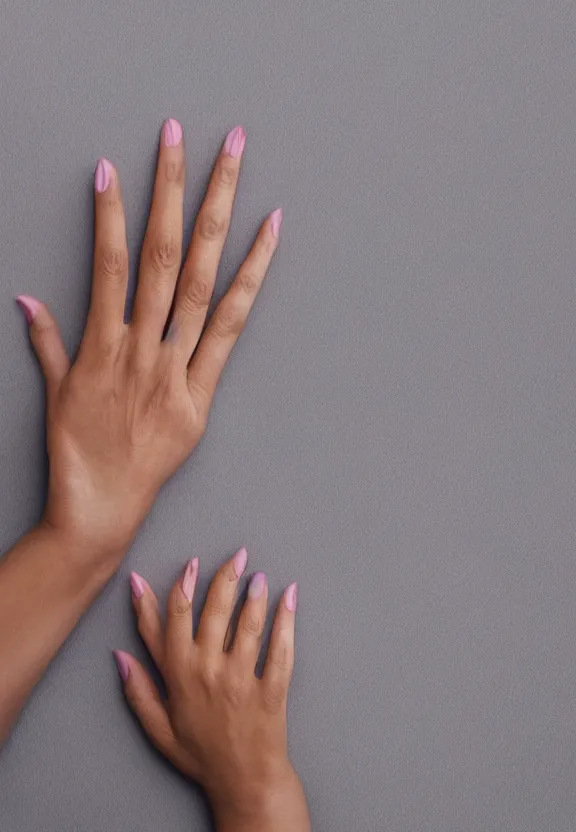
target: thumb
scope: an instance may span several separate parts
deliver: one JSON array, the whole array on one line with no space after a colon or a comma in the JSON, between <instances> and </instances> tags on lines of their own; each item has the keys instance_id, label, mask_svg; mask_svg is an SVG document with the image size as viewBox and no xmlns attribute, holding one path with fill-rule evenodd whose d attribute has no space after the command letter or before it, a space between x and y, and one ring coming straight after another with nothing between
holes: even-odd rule
<instances>
[{"instance_id":1,"label":"thumb","mask_svg":"<svg viewBox=\"0 0 576 832\"><path fill-rule=\"evenodd\" d=\"M59 330L57 323L45 305L33 297L22 295L15 299L24 313L29 326L30 337L41 367L49 393L58 387L69 370L70 364Z\"/></svg>"},{"instance_id":2,"label":"thumb","mask_svg":"<svg viewBox=\"0 0 576 832\"><path fill-rule=\"evenodd\" d=\"M189 773L189 764L173 732L166 709L152 680L140 663L131 655L123 651L114 651L113 653L128 704L136 716L146 734L154 746L169 760L178 768L185 773Z\"/></svg>"}]
</instances>

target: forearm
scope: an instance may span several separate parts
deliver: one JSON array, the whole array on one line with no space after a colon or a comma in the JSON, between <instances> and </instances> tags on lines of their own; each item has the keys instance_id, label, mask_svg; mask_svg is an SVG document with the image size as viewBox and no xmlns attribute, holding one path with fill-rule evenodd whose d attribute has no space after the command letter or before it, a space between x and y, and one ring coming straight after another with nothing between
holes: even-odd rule
<instances>
[{"instance_id":1,"label":"forearm","mask_svg":"<svg viewBox=\"0 0 576 832\"><path fill-rule=\"evenodd\" d=\"M46 668L81 616L113 573L116 560L107 553L102 557L79 557L85 552L79 552L80 543L66 538L48 526L40 525L25 535L0 561L0 744L4 740L29 694L44 672Z\"/></svg>"}]
</instances>

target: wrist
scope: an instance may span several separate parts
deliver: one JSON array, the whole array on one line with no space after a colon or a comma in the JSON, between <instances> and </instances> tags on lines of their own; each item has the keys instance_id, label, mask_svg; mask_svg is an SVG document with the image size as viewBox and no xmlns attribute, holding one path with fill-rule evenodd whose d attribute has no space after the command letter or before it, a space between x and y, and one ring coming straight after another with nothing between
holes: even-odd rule
<instances>
[{"instance_id":1,"label":"wrist","mask_svg":"<svg viewBox=\"0 0 576 832\"><path fill-rule=\"evenodd\" d=\"M102 586L115 574L128 548L129 544L122 545L117 542L110 542L105 539L95 540L84 534L80 528L66 528L56 525L45 515L32 532L50 544L50 548L71 576L77 576L80 581L92 584L96 587Z\"/></svg>"},{"instance_id":2,"label":"wrist","mask_svg":"<svg viewBox=\"0 0 576 832\"><path fill-rule=\"evenodd\" d=\"M287 760L283 765L270 767L267 774L259 778L250 778L243 782L238 782L224 793L220 789L208 791L208 796L214 816L218 832L287 832L309 832L310 827L306 801L301 782L289 762Z\"/></svg>"}]
</instances>

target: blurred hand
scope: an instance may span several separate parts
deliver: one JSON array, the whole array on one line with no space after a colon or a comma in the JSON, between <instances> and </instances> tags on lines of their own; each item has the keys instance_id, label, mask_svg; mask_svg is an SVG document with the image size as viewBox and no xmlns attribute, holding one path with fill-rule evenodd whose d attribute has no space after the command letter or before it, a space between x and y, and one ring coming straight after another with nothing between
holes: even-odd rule
<instances>
[{"instance_id":1,"label":"blurred hand","mask_svg":"<svg viewBox=\"0 0 576 832\"><path fill-rule=\"evenodd\" d=\"M140 634L165 681L168 694L167 704L162 702L152 680L139 662L128 653L117 651L115 656L127 699L152 743L181 771L204 788L211 803L219 830L262 832L309 832L309 819L301 784L288 760L286 733L286 704L294 658L294 628L297 597L296 583L286 589L276 612L267 659L261 681L254 674L266 617L268 590L265 574L257 573L252 577L233 641L230 626L239 580L246 568L247 552L243 548L218 571L211 585L197 631L193 639L192 604L198 571L198 559L189 562L181 579L173 586L168 600L165 627L161 619L158 602L148 583L134 572L131 577L132 597Z\"/></svg>"},{"instance_id":2,"label":"blurred hand","mask_svg":"<svg viewBox=\"0 0 576 832\"><path fill-rule=\"evenodd\" d=\"M217 382L257 295L278 242L282 213L277 209L265 221L248 256L206 326L206 315L231 217L245 137L241 127L231 131L218 157L185 260L181 267L185 159L182 129L174 119L167 120L162 131L152 205L142 252L137 290L131 322L123 323L129 270L124 213L117 170L105 159L99 161L95 176L95 238L92 294L87 323L77 359L71 368L55 321L45 305L25 295L18 298L30 325L30 335L47 383L47 435L50 466L49 493L44 522L73 543L81 558L109 556L118 563L162 486L191 453L203 435Z\"/></svg>"}]
</instances>

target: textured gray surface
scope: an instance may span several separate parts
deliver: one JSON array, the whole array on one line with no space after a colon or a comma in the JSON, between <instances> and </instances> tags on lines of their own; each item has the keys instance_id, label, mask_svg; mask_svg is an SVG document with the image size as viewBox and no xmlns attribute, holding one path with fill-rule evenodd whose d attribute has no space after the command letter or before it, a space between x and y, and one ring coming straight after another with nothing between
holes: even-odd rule
<instances>
[{"instance_id":1,"label":"textured gray surface","mask_svg":"<svg viewBox=\"0 0 576 832\"><path fill-rule=\"evenodd\" d=\"M5 832L200 831L207 824L197 795L150 750L124 706L109 649L116 645L143 655L131 618L127 575L135 567L164 594L189 555L200 555L205 580L225 555L246 543L253 567L267 570L276 597L290 578L301 582L297 664L289 713L292 756L307 786L316 832L566 832L574 829L576 813L576 591L574 579L574 504L576 135L574 5L543 0L363 2L107 2L0 3L0 260L1 543L5 548L38 516L43 492L41 383L12 295L22 291L45 298L56 310L71 350L79 341L89 293L92 169L99 154L113 158L121 171L132 252L140 245L150 193L157 138L163 117L175 115L185 126L189 162L188 229L218 145L229 127L243 122L249 136L237 210L218 285L221 293L265 213L280 203L285 209L285 235L265 289L219 390L208 435L192 461L167 485L122 570L74 633L27 707L0 761L0 826Z\"/></svg>"}]
</instances>

